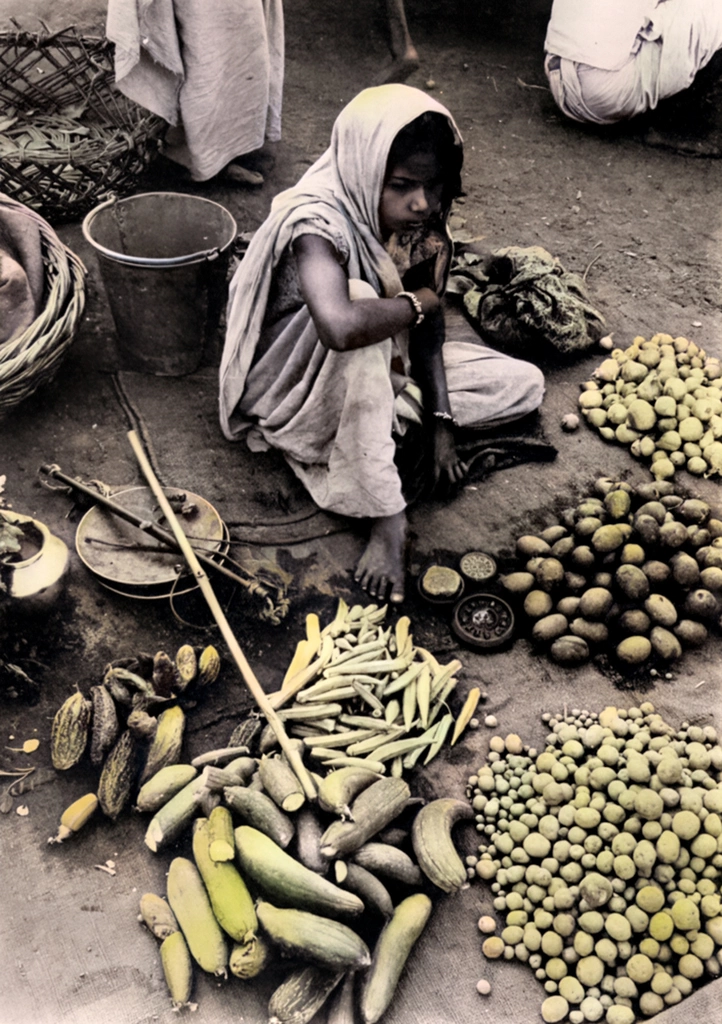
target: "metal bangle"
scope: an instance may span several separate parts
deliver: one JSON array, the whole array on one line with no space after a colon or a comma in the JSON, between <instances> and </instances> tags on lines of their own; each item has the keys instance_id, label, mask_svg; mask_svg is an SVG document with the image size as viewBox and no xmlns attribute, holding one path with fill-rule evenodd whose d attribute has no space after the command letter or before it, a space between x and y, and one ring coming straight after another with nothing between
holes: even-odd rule
<instances>
[{"instance_id":1,"label":"metal bangle","mask_svg":"<svg viewBox=\"0 0 722 1024\"><path fill-rule=\"evenodd\" d=\"M415 320L411 326L415 327L420 325L424 321L425 317L421 303L418 297L412 291L401 291L394 297L399 298L399 297L408 299L414 309L415 315Z\"/></svg>"},{"instance_id":2,"label":"metal bangle","mask_svg":"<svg viewBox=\"0 0 722 1024\"><path fill-rule=\"evenodd\" d=\"M450 422L452 425L456 425L455 421L451 413L444 411L436 410L432 412L433 417L441 420Z\"/></svg>"}]
</instances>

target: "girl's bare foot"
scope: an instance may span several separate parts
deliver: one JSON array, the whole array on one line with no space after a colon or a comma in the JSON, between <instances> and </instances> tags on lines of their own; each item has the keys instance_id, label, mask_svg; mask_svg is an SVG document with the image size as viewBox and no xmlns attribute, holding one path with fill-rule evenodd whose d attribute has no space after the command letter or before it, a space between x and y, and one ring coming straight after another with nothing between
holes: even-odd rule
<instances>
[{"instance_id":1,"label":"girl's bare foot","mask_svg":"<svg viewBox=\"0 0 722 1024\"><path fill-rule=\"evenodd\" d=\"M405 562L405 554L407 534L406 512L402 511L394 515L377 519L373 522L368 544L358 563L354 578L372 597L385 599L390 589L390 600L396 604L404 600Z\"/></svg>"}]
</instances>

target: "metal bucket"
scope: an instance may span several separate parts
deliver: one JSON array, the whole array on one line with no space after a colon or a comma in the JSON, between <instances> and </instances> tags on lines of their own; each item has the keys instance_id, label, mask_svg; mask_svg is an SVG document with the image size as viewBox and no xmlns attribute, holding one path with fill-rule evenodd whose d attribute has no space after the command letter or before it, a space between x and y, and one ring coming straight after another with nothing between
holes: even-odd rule
<instances>
[{"instance_id":1,"label":"metal bucket","mask_svg":"<svg viewBox=\"0 0 722 1024\"><path fill-rule=\"evenodd\" d=\"M152 192L103 203L90 212L83 221L83 235L98 254L100 271L116 329L119 359L123 368L157 375L178 376L193 372L200 365L210 326L217 325L224 294L228 252L238 232L236 221L226 208L206 198L178 193Z\"/></svg>"}]
</instances>

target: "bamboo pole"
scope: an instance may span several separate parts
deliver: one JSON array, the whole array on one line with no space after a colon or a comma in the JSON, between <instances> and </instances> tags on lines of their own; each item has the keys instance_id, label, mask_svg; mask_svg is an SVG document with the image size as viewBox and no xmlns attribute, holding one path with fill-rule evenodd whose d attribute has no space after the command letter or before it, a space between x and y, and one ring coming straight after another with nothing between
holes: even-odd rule
<instances>
[{"instance_id":1,"label":"bamboo pole","mask_svg":"<svg viewBox=\"0 0 722 1024\"><path fill-rule=\"evenodd\" d=\"M280 745L301 784L308 799L313 801L316 797L316 787L297 750L289 739L282 722L246 659L218 601L211 584L177 518L146 456L136 431L129 431L128 436L132 448L145 477L155 496L170 526L178 544L205 598L246 685L277 736Z\"/></svg>"}]
</instances>

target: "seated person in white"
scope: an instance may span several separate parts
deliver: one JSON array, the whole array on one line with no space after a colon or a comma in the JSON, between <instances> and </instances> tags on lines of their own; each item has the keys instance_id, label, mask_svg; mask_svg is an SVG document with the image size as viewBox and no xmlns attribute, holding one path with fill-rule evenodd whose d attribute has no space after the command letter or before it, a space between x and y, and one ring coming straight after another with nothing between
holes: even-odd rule
<instances>
[{"instance_id":1,"label":"seated person in white","mask_svg":"<svg viewBox=\"0 0 722 1024\"><path fill-rule=\"evenodd\" d=\"M563 113L577 121L603 125L621 121L655 108L659 102L688 88L697 74L722 47L722 2L718 0L554 0L545 42L545 72L555 101Z\"/></svg>"}]
</instances>

